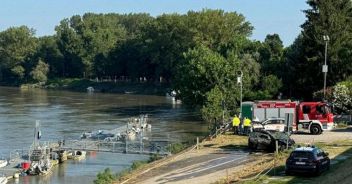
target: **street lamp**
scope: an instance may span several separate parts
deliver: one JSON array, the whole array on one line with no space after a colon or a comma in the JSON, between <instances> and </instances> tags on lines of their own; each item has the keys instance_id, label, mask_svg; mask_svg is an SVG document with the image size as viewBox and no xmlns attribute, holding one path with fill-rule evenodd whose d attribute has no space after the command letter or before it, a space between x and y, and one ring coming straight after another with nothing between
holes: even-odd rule
<instances>
[{"instance_id":1,"label":"street lamp","mask_svg":"<svg viewBox=\"0 0 352 184\"><path fill-rule=\"evenodd\" d=\"M242 85L243 77L243 72L241 71L238 72L239 76L237 76L237 84L240 84L240 119L242 119L242 95L243 83Z\"/></svg>"},{"instance_id":2,"label":"street lamp","mask_svg":"<svg viewBox=\"0 0 352 184\"><path fill-rule=\"evenodd\" d=\"M328 70L327 59L327 51L328 43L330 39L328 35L325 35L324 34L323 39L325 42L325 57L324 64L322 68L322 72L324 73L324 87L323 91L324 97L324 101L326 98L326 79Z\"/></svg>"}]
</instances>

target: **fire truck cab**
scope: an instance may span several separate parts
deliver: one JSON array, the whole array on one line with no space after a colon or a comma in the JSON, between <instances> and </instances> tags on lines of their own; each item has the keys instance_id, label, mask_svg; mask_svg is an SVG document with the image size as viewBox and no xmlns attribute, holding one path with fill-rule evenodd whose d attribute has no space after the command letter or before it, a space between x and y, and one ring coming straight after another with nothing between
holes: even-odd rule
<instances>
[{"instance_id":1,"label":"fire truck cab","mask_svg":"<svg viewBox=\"0 0 352 184\"><path fill-rule=\"evenodd\" d=\"M323 130L329 130L333 129L334 125L333 120L333 115L330 110L330 109L326 103L320 102L302 102L298 104L297 109L298 122L297 123L297 130L303 129L307 129L309 130L311 134L321 134Z\"/></svg>"}]
</instances>

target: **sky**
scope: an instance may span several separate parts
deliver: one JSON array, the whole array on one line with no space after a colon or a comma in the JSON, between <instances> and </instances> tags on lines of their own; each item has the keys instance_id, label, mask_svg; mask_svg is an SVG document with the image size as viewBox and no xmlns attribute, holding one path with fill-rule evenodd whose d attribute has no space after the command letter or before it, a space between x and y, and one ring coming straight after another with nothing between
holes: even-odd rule
<instances>
[{"instance_id":1,"label":"sky","mask_svg":"<svg viewBox=\"0 0 352 184\"><path fill-rule=\"evenodd\" d=\"M226 11L236 12L244 15L254 28L251 39L263 41L266 35L277 33L283 41L285 46L290 46L301 31L300 25L304 23L305 19L305 14L301 11L309 8L305 0L1 0L0 5L0 31L6 30L7 28L15 26L25 25L36 30L36 36L52 35L55 33L54 28L62 19L71 17L73 15L82 15L87 12L100 13L148 13L153 16L156 16L165 13L178 13L183 14L190 10L198 11L205 8L212 9L222 9Z\"/></svg>"}]
</instances>

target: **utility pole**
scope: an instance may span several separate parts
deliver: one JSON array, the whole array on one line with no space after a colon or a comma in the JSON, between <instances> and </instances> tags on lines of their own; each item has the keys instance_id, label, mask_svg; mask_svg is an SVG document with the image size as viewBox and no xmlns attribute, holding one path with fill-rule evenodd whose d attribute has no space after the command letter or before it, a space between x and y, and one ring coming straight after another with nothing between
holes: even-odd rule
<instances>
[{"instance_id":1,"label":"utility pole","mask_svg":"<svg viewBox=\"0 0 352 184\"><path fill-rule=\"evenodd\" d=\"M324 87L323 91L324 95L324 100L326 100L326 81L328 69L327 60L327 53L328 43L330 39L328 35L324 35L323 38L323 39L325 42L325 55L324 64L322 68L322 72L324 73Z\"/></svg>"},{"instance_id":2,"label":"utility pole","mask_svg":"<svg viewBox=\"0 0 352 184\"><path fill-rule=\"evenodd\" d=\"M237 84L240 84L240 117L238 118L242 119L242 97L243 83L242 84L243 80L243 72L241 71L239 71L239 75L240 74L237 78Z\"/></svg>"}]
</instances>

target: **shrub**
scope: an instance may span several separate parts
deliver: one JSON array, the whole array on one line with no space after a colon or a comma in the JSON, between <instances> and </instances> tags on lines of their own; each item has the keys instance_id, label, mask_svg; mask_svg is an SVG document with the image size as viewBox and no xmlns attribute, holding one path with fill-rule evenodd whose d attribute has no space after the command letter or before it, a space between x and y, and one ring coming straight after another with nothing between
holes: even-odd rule
<instances>
[{"instance_id":1,"label":"shrub","mask_svg":"<svg viewBox=\"0 0 352 184\"><path fill-rule=\"evenodd\" d=\"M94 184L109 184L113 183L116 179L116 175L113 174L109 168L106 168L102 173L98 173L97 178L98 179L94 180Z\"/></svg>"}]
</instances>

